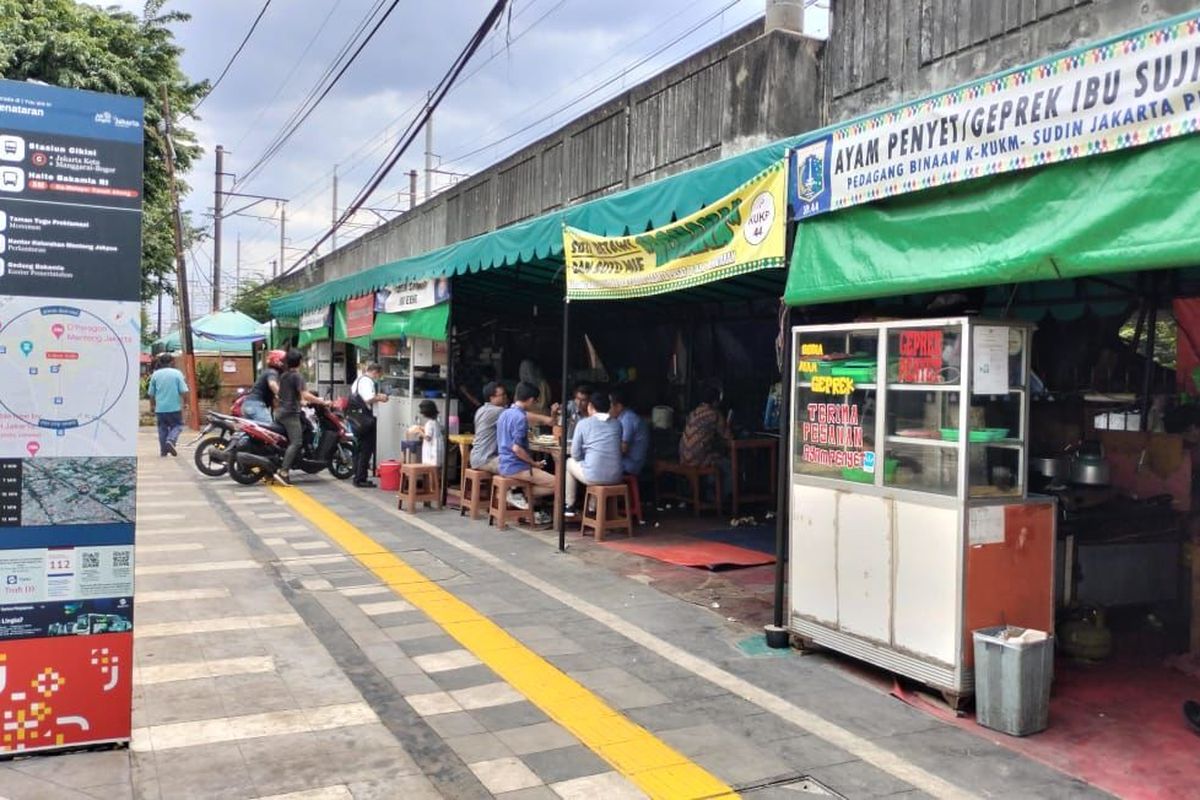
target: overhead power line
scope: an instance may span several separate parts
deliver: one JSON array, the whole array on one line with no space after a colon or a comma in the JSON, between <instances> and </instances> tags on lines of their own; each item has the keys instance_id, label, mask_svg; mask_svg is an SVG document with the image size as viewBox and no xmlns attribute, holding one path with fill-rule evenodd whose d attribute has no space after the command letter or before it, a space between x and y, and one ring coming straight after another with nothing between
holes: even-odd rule
<instances>
[{"instance_id":1,"label":"overhead power line","mask_svg":"<svg viewBox=\"0 0 1200 800\"><path fill-rule=\"evenodd\" d=\"M471 58L483 43L492 27L498 22L510 0L496 0L484 20L434 89L426 106L410 124L383 162L330 229L299 259L281 274L286 274L297 268L363 206L390 172L428 122L429 118L443 100Z\"/></svg>"},{"instance_id":2,"label":"overhead power line","mask_svg":"<svg viewBox=\"0 0 1200 800\"><path fill-rule=\"evenodd\" d=\"M316 96L326 82L333 74L375 16L381 10L385 0L375 0L374 4L361 19L320 76L309 89L301 101L268 141L263 151L265 153L277 144Z\"/></svg>"},{"instance_id":3,"label":"overhead power line","mask_svg":"<svg viewBox=\"0 0 1200 800\"><path fill-rule=\"evenodd\" d=\"M357 171L358 167L403 134L401 129L394 138L390 132L421 104L426 103L427 95L423 91L420 96L399 113L374 135L368 138L339 160L336 172L344 178ZM506 35L500 48L478 63L455 83L450 93L456 93L497 58L511 51L513 46L566 4L570 0L551 0L551 5L517 33ZM289 208L305 208L324 192L336 169L329 169L317 175L289 198ZM540 5L541 0L532 0L523 4L511 3L507 26L510 27ZM502 26L498 25L490 31L483 45L494 42ZM294 242L300 244L314 239L324 231L317 231ZM251 243L265 240L268 233L250 240ZM239 140L244 140L253 128L253 124ZM259 111L256 123L266 111L265 107Z\"/></svg>"},{"instance_id":4,"label":"overhead power line","mask_svg":"<svg viewBox=\"0 0 1200 800\"><path fill-rule=\"evenodd\" d=\"M235 187L243 184L250 179L277 154L329 94L400 3L400 0L393 0L347 58L340 59L341 65L334 75L324 82L324 86L314 98L301 106L303 110L298 117L235 183Z\"/></svg>"},{"instance_id":5,"label":"overhead power line","mask_svg":"<svg viewBox=\"0 0 1200 800\"><path fill-rule=\"evenodd\" d=\"M343 1L336 0L319 24L282 81L279 85L270 99L261 104L258 112L252 122L234 144L232 149L235 153L240 150L241 145L250 134L257 129L258 124L289 84L311 49L318 39L325 31L326 26Z\"/></svg>"},{"instance_id":6,"label":"overhead power line","mask_svg":"<svg viewBox=\"0 0 1200 800\"><path fill-rule=\"evenodd\" d=\"M420 104L427 99L423 93L419 98L394 117L387 125L339 160L338 171L343 177L388 144L392 138L389 133L393 126L408 118L409 114ZM506 39L503 48L479 63L456 83L454 90L460 89L484 68L514 45L552 14L570 0L558 0L553 5L517 34ZM332 176L334 170L330 169L323 172L299 190L288 200L294 204L320 191ZM538 5L539 0L531 0L517 10L514 2L509 24L518 21L529 11ZM494 39L497 28L492 31L485 43ZM260 111L256 122L265 112L265 108Z\"/></svg>"},{"instance_id":7,"label":"overhead power line","mask_svg":"<svg viewBox=\"0 0 1200 800\"><path fill-rule=\"evenodd\" d=\"M462 161L512 139L550 120L603 90L676 45L743 1L732 0L706 17L700 20L677 36L613 75L551 111L514 131L488 143L446 159L443 163L447 165ZM548 98L542 99L505 121L507 122L518 119L544 103ZM484 135L502 127L503 123L489 129Z\"/></svg>"},{"instance_id":8,"label":"overhead power line","mask_svg":"<svg viewBox=\"0 0 1200 800\"><path fill-rule=\"evenodd\" d=\"M207 99L222 81L248 42L273 0L266 0L251 25L249 29L215 81L193 107L193 113Z\"/></svg>"}]
</instances>

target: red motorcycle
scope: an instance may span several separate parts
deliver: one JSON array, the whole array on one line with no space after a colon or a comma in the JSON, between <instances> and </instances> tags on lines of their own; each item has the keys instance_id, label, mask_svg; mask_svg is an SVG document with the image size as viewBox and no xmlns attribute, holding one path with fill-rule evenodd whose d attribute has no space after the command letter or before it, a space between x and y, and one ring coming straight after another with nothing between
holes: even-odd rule
<instances>
[{"instance_id":1,"label":"red motorcycle","mask_svg":"<svg viewBox=\"0 0 1200 800\"><path fill-rule=\"evenodd\" d=\"M309 474L315 474L327 468L336 479L343 480L352 477L354 469L354 437L345 421L328 406L313 407L311 423L306 419L301 450L293 466L297 469ZM281 469L288 442L286 431L279 423L263 424L244 419L239 421L239 430L225 450L225 460L228 465L230 477L240 484L251 485L273 475Z\"/></svg>"}]
</instances>

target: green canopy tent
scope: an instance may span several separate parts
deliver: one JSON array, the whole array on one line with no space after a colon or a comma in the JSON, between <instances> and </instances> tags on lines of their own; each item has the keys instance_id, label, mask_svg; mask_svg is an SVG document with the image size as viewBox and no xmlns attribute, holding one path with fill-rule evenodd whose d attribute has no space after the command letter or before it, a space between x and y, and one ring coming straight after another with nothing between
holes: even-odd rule
<instances>
[{"instance_id":1,"label":"green canopy tent","mask_svg":"<svg viewBox=\"0 0 1200 800\"><path fill-rule=\"evenodd\" d=\"M1143 270L1195 266L1200 259L1200 196L1193 187L1200 185L1200 137L1190 136L1151 145L907 194L809 219L797 225L785 296L788 305L807 305L999 285L1097 276Z\"/></svg>"}]
</instances>

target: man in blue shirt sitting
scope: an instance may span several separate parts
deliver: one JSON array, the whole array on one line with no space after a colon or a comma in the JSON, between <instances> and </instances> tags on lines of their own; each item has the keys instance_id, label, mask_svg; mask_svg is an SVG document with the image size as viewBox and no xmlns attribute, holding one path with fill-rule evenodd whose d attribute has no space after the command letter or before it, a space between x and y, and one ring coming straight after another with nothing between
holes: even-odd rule
<instances>
[{"instance_id":1,"label":"man in blue shirt sitting","mask_svg":"<svg viewBox=\"0 0 1200 800\"><path fill-rule=\"evenodd\" d=\"M622 468L626 475L638 476L644 467L649 447L650 437L648 425L635 411L627 406L624 392L615 388L610 395L611 408L610 415L619 422L621 429Z\"/></svg>"},{"instance_id":2,"label":"man in blue shirt sitting","mask_svg":"<svg viewBox=\"0 0 1200 800\"><path fill-rule=\"evenodd\" d=\"M538 400L539 389L531 383L521 382L515 388L514 403L501 414L496 424L496 434L498 454L498 471L501 476L516 476L531 483L535 497L554 495L555 477L545 470L547 463L546 459L535 460L529 451L528 436L529 416L539 420L547 420L542 415L527 415L527 409ZM511 491L506 499L509 504L522 509L528 508L529 499ZM535 513L535 525L548 524L550 516L540 511ZM558 409L555 404L552 414Z\"/></svg>"},{"instance_id":3,"label":"man in blue shirt sitting","mask_svg":"<svg viewBox=\"0 0 1200 800\"><path fill-rule=\"evenodd\" d=\"M577 516L575 501L579 483L603 485L620 484L623 478L620 423L610 417L610 400L605 392L593 392L590 397L588 415L578 421L571 445L571 456L567 463L566 494L564 516L571 518Z\"/></svg>"}]
</instances>

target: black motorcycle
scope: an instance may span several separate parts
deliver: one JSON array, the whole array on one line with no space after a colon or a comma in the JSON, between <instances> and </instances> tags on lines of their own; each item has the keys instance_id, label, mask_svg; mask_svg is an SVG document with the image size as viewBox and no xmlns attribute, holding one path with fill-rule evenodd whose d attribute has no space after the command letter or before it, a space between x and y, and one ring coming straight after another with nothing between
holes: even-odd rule
<instances>
[{"instance_id":1,"label":"black motorcycle","mask_svg":"<svg viewBox=\"0 0 1200 800\"><path fill-rule=\"evenodd\" d=\"M311 475L326 469L337 479L344 480L352 476L354 469L354 440L348 426L341 417L327 406L319 406L314 409L312 425L306 422L301 450L294 467ZM238 432L229 443L224 454L231 478L240 484L251 485L274 474L281 468L283 457L288 445L286 430L279 423L263 424L240 419Z\"/></svg>"},{"instance_id":2,"label":"black motorcycle","mask_svg":"<svg viewBox=\"0 0 1200 800\"><path fill-rule=\"evenodd\" d=\"M237 431L238 423L242 421L239 416L223 414L215 411L210 411L204 428L192 443L195 447L193 459L197 469L206 476L217 477L224 475L228 470L226 459L226 451L231 440Z\"/></svg>"}]
</instances>

